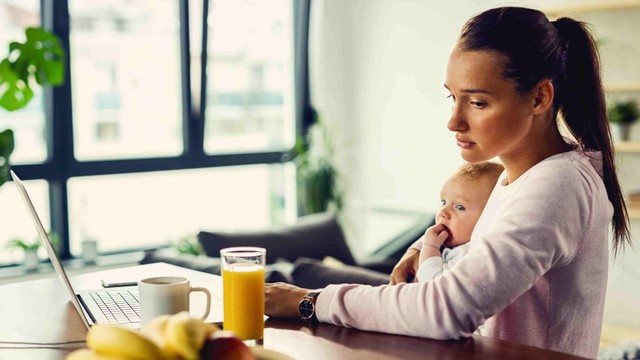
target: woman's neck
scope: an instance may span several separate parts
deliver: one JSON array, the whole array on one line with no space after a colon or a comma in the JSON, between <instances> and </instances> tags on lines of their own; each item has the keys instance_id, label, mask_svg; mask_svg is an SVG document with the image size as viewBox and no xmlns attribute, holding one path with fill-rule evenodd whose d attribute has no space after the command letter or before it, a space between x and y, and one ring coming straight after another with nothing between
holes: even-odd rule
<instances>
[{"instance_id":1,"label":"woman's neck","mask_svg":"<svg viewBox=\"0 0 640 360\"><path fill-rule=\"evenodd\" d=\"M510 153L498 156L506 169L508 183L512 183L529 169L541 161L554 155L572 150L573 146L565 141L554 122L552 128L550 127L534 136L529 136L524 147Z\"/></svg>"}]
</instances>

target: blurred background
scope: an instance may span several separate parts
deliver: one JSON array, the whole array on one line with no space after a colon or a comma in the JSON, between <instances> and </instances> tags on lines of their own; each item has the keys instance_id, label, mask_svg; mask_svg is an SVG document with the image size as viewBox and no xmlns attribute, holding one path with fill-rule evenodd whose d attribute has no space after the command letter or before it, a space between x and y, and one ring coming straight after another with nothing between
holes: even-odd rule
<instances>
[{"instance_id":1,"label":"blurred background","mask_svg":"<svg viewBox=\"0 0 640 360\"><path fill-rule=\"evenodd\" d=\"M13 129L16 143L11 159L14 170L24 179L44 223L60 237L59 254L67 259L81 256L82 241L96 241L101 255L120 254L173 245L203 229L229 230L258 228L292 223L305 212L298 196L300 143L316 156L330 162L339 199L330 209L338 212L353 253L363 260L422 217L434 214L439 204L439 186L462 161L446 125L451 108L443 84L446 61L462 25L471 15L493 6L522 5L542 9L551 18L567 15L591 24L601 54L608 105L640 100L640 46L637 35L640 2L629 0L518 1L326 0L0 0L0 58L5 56L11 41L23 41L25 27L42 26L58 35L66 52L67 77L63 86L36 88L34 98L25 108L11 112L0 109L0 130ZM640 329L640 263L633 249L612 260L606 310L606 321ZM0 186L0 267L11 268L20 265L22 253L4 245L15 239L34 240L34 230L12 184ZM619 122L614 124L621 181L631 203L632 235L637 236L639 214L632 199L640 193L640 128L631 121L629 137L622 139ZM323 130L309 138L309 128Z\"/></svg>"}]
</instances>

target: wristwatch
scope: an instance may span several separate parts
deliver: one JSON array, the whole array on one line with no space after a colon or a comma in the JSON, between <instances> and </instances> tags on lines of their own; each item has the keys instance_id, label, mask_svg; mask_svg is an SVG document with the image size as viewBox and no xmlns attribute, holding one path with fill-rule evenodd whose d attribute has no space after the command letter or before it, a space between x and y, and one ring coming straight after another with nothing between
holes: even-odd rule
<instances>
[{"instance_id":1,"label":"wristwatch","mask_svg":"<svg viewBox=\"0 0 640 360\"><path fill-rule=\"evenodd\" d=\"M307 322L317 322L316 312L315 304L316 306L316 300L320 292L310 292L300 301L298 310L301 320Z\"/></svg>"}]
</instances>

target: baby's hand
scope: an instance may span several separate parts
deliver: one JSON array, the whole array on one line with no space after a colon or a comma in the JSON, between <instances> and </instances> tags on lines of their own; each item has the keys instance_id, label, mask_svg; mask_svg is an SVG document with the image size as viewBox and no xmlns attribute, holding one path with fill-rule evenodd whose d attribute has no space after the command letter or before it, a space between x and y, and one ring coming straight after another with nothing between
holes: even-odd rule
<instances>
[{"instance_id":1,"label":"baby's hand","mask_svg":"<svg viewBox=\"0 0 640 360\"><path fill-rule=\"evenodd\" d=\"M422 240L422 246L420 254L420 263L426 259L430 257L436 256L440 256L440 248L447 238L449 234L444 225L440 224L435 224L437 225L432 226L426 230Z\"/></svg>"}]
</instances>

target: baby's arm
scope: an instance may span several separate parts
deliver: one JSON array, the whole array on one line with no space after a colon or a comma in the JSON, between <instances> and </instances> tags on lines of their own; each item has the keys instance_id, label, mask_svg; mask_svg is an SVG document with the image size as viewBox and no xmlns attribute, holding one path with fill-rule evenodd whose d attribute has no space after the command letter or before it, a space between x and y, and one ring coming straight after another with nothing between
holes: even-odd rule
<instances>
[{"instance_id":1,"label":"baby's arm","mask_svg":"<svg viewBox=\"0 0 640 360\"><path fill-rule=\"evenodd\" d=\"M420 252L419 267L417 274L418 281L422 282L426 281L430 281L442 273L443 267L443 262L441 256L440 248L449 235L444 226L440 224L437 224L427 229L423 236L422 247Z\"/></svg>"}]
</instances>

